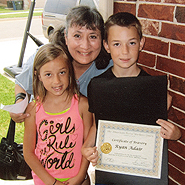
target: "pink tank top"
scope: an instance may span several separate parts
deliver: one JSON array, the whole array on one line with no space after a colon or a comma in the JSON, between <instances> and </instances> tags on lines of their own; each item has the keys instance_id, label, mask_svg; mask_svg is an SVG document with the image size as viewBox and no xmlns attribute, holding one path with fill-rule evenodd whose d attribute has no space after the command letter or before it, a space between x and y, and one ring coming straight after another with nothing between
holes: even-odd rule
<instances>
[{"instance_id":1,"label":"pink tank top","mask_svg":"<svg viewBox=\"0 0 185 185\"><path fill-rule=\"evenodd\" d=\"M35 152L36 155L46 170L55 178L70 178L76 176L78 173L80 168L82 156L81 152L81 148L83 143L83 122L80 116L78 106L78 99L73 96L70 108L66 112L62 113L52 114L52 115L45 112L42 104L37 106L36 119L37 130L38 136ZM42 182L33 172L33 177L36 184L42 184Z\"/></svg>"}]
</instances>

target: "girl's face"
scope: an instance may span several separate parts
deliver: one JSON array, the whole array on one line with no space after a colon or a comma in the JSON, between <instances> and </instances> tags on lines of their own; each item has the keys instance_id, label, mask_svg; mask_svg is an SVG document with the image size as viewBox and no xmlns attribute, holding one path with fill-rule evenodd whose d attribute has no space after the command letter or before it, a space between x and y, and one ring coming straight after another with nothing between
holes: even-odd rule
<instances>
[{"instance_id":1,"label":"girl's face","mask_svg":"<svg viewBox=\"0 0 185 185\"><path fill-rule=\"evenodd\" d=\"M66 96L68 92L65 90L68 88L69 82L69 69L67 63L67 62L61 55L59 56L53 60L47 63L40 68L40 73L39 77L40 81L42 81L44 86L47 91L47 95L52 95L58 96L63 95L65 94Z\"/></svg>"},{"instance_id":2,"label":"girl's face","mask_svg":"<svg viewBox=\"0 0 185 185\"><path fill-rule=\"evenodd\" d=\"M66 43L69 51L74 60L75 61L80 64L83 65L89 65L96 59L100 52L102 46L101 45L101 34L100 30L96 29L97 30L93 30L87 29L84 25L84 27L77 26L73 26L69 28L68 31L67 35L65 35Z\"/></svg>"}]
</instances>

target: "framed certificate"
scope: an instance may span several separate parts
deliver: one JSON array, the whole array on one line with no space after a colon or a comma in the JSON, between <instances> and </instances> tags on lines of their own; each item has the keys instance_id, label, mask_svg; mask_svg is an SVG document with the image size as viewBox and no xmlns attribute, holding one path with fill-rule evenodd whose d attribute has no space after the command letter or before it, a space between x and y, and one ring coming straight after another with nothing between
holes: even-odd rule
<instances>
[{"instance_id":1,"label":"framed certificate","mask_svg":"<svg viewBox=\"0 0 185 185\"><path fill-rule=\"evenodd\" d=\"M121 122L99 120L99 127L97 137L97 145L99 156L98 164L95 169L104 171L124 174L154 178L160 178L161 176L162 152L163 150L163 139L160 135L160 126L156 126L140 124L136 124Z\"/></svg>"}]
</instances>

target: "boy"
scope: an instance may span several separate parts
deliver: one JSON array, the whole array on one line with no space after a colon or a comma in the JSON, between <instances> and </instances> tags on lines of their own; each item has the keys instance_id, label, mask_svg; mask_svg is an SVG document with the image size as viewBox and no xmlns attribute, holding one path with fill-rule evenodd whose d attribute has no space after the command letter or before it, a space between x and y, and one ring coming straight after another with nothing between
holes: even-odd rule
<instances>
[{"instance_id":1,"label":"boy","mask_svg":"<svg viewBox=\"0 0 185 185\"><path fill-rule=\"evenodd\" d=\"M129 13L124 12L120 12L109 17L109 18L105 24L105 35L104 46L108 53L110 53L113 61L113 67L109 68L106 72L95 78L104 78L109 79L125 77L151 76L148 74L137 66L137 62L139 53L142 49L144 45L145 39L142 35L142 28L140 23L138 19L133 15ZM163 173L161 179L155 179L151 181L151 178L140 177L125 175L117 175L112 176L112 174L103 172L98 172L100 177L107 178L114 178L114 184L121 184L116 180L120 178L123 180L122 184L159 184L168 184L167 159L167 145L165 144L165 154L163 154L163 163L165 164L163 168ZM94 124L89 134L88 138L84 144L82 149L82 153L93 165L97 165L98 153L95 147L87 147L90 146L94 146L94 143L96 135L96 128L97 126L94 120ZM166 139L176 140L180 138L181 134L180 130L174 125L164 120L159 119L157 122L161 127L160 136ZM93 107L93 102L91 92L91 82L88 88L89 111L93 113L96 111ZM99 184L103 184L100 178ZM168 109L169 107L169 101L168 102Z\"/></svg>"}]
</instances>

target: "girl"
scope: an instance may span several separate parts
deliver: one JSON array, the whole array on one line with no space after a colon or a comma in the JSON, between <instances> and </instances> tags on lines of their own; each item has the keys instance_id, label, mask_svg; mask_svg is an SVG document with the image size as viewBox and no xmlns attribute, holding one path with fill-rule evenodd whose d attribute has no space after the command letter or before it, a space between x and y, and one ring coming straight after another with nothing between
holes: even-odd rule
<instances>
[{"instance_id":1,"label":"girl","mask_svg":"<svg viewBox=\"0 0 185 185\"><path fill-rule=\"evenodd\" d=\"M52 44L48 44L41 47L35 57L33 68L33 91L36 98L35 102L31 102L28 106L26 111L31 116L25 119L24 146L24 156L26 161L33 171L33 178L36 185L48 184L49 185L69 184L70 185L75 184L75 185L79 184L88 185L90 182L87 176L88 162L81 154L81 148L92 124L92 115L88 111L88 103L87 99L79 94L75 80L70 56L66 49Z\"/></svg>"}]
</instances>

